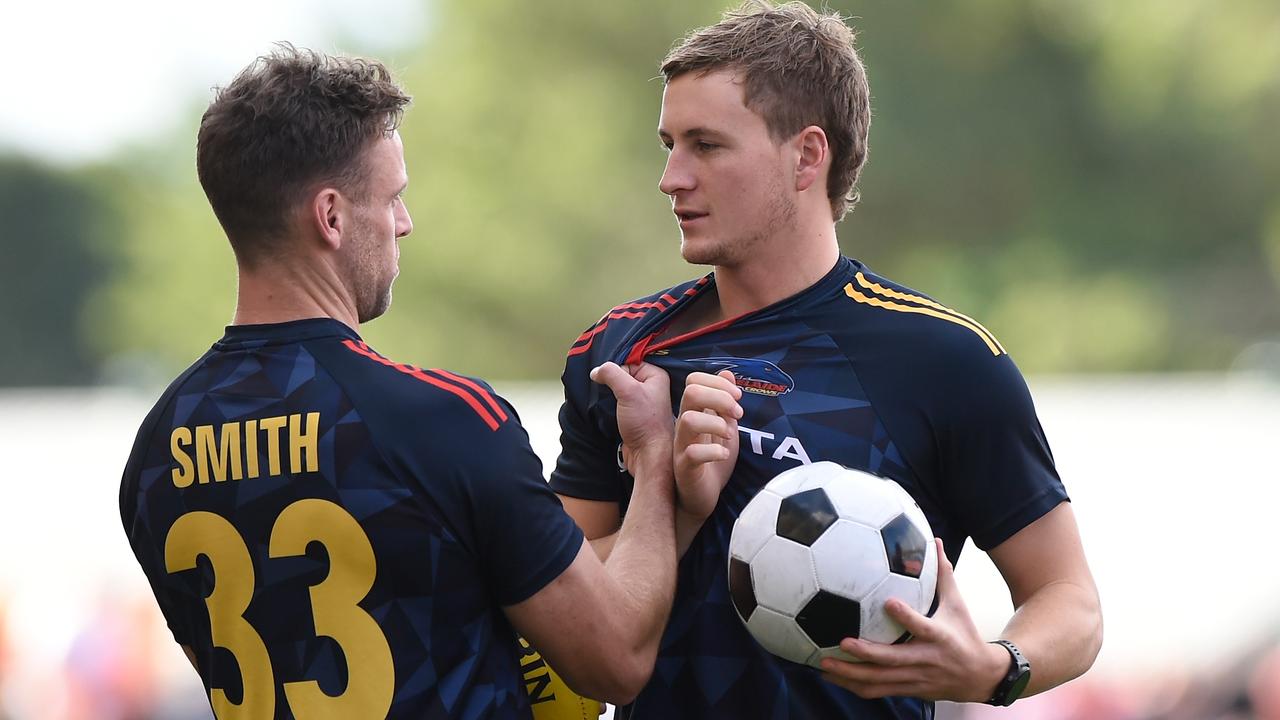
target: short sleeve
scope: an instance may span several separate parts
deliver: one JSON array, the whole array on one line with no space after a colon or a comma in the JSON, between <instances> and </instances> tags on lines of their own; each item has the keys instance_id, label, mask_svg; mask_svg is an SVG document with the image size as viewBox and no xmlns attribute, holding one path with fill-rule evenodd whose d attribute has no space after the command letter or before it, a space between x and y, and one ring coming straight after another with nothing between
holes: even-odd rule
<instances>
[{"instance_id":1,"label":"short sleeve","mask_svg":"<svg viewBox=\"0 0 1280 720\"><path fill-rule=\"evenodd\" d=\"M954 358L949 388L930 394L937 406L934 412L941 494L977 546L984 551L992 549L1069 498L1056 470L1052 454L1024 379L1008 355L995 356L975 354Z\"/></svg>"},{"instance_id":2,"label":"short sleeve","mask_svg":"<svg viewBox=\"0 0 1280 720\"><path fill-rule=\"evenodd\" d=\"M119 494L119 507L123 527L133 552L147 580L173 638L179 645L190 646L195 645L195 636L190 625L190 616L182 612L181 603L175 601L175 595L189 592L186 585L175 580L166 567L163 543L158 541L151 525L156 509L165 507L168 494L159 478L167 478L169 457L161 448L168 449L167 443L156 442L153 436L162 415L167 409L173 391L192 374L191 368L174 380L166 392L149 412L137 432L122 478ZM204 608L203 598L193 598L197 607ZM143 510L147 507L152 508L152 515Z\"/></svg>"},{"instance_id":3,"label":"short sleeve","mask_svg":"<svg viewBox=\"0 0 1280 720\"><path fill-rule=\"evenodd\" d=\"M564 510L559 500L543 480L540 461L530 446L527 434L507 405L511 419L494 432L484 431L471 442L465 461L455 468L461 495L466 498L472 535L471 542L477 553L482 575L499 605L511 605L527 599L561 574L577 556L584 538L579 528Z\"/></svg>"},{"instance_id":4,"label":"short sleeve","mask_svg":"<svg viewBox=\"0 0 1280 720\"><path fill-rule=\"evenodd\" d=\"M559 412L561 435L561 451L550 479L551 488L562 495L589 500L625 502L617 457L620 438L604 432L592 415L593 404L595 413L603 413L602 402L592 403L596 399L603 400L604 392L590 381L588 364L581 355L570 357L562 377L565 393L565 400Z\"/></svg>"}]
</instances>

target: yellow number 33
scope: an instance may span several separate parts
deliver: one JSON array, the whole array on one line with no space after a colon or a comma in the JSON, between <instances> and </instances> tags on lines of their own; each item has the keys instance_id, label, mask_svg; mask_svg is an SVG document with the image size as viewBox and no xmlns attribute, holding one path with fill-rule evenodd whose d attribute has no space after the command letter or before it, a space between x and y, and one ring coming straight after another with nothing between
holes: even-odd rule
<instances>
[{"instance_id":1,"label":"yellow number 33","mask_svg":"<svg viewBox=\"0 0 1280 720\"><path fill-rule=\"evenodd\" d=\"M394 667L388 642L375 620L357 605L372 588L377 566L369 538L353 517L341 507L324 499L302 499L291 504L278 516L270 535L269 554L272 558L303 555L309 542L322 542L331 560L327 578L309 589L316 633L336 640L346 658L348 681L345 690L335 697L325 694L314 679L283 683L290 710L301 720L328 718L384 718L390 709L394 688ZM232 703L222 688L211 688L210 701L218 720L275 717L276 688L270 658L261 636L243 617L254 592L255 577L252 560L244 540L228 520L212 512L194 511L179 517L170 530L165 545L166 568L170 574L195 568L198 555L205 555L214 569L214 590L206 599L213 645L230 650L241 670L243 694L240 704Z\"/></svg>"}]
</instances>

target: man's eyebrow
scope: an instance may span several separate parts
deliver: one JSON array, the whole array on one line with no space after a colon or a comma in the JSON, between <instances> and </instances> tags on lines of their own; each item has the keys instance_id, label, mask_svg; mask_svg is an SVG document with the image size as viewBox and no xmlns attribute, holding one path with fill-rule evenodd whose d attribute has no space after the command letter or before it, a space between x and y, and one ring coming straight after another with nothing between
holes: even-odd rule
<instances>
[{"instance_id":1,"label":"man's eyebrow","mask_svg":"<svg viewBox=\"0 0 1280 720\"><path fill-rule=\"evenodd\" d=\"M685 130L681 135L683 138L694 138L710 136L713 137L722 137L723 133L712 129L699 126ZM660 128L658 132L659 137L664 138L670 138L671 134Z\"/></svg>"}]
</instances>

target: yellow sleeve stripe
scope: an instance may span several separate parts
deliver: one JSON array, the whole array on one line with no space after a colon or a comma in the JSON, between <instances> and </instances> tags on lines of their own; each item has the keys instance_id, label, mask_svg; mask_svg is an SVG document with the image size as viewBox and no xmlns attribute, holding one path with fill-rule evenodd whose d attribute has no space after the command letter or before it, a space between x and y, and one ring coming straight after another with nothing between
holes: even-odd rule
<instances>
[{"instance_id":1,"label":"yellow sleeve stripe","mask_svg":"<svg viewBox=\"0 0 1280 720\"><path fill-rule=\"evenodd\" d=\"M970 317L922 296L899 292L867 280L862 272L857 272L855 276L860 286L887 297L914 302L939 310L965 321L970 325L978 329L985 340L989 340L988 345L994 344L999 349L999 353L1007 353L996 337L979 322Z\"/></svg>"},{"instance_id":2,"label":"yellow sleeve stripe","mask_svg":"<svg viewBox=\"0 0 1280 720\"><path fill-rule=\"evenodd\" d=\"M930 307L919 307L912 305L905 305L863 294L850 283L844 287L846 295L860 303L893 311L924 315L948 321L969 329L981 338L995 356L1002 354L1004 350L985 329L967 317L948 310L944 307L926 299L893 291L873 283L868 283L859 272L857 278L864 287L875 288L878 292L883 291L885 295L937 307L946 312L941 312Z\"/></svg>"}]
</instances>

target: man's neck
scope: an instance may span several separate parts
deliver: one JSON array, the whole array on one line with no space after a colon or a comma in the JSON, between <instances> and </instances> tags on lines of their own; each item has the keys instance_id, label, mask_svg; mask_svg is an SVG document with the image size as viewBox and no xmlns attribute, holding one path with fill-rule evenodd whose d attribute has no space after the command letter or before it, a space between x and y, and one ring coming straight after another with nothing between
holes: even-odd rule
<instances>
[{"instance_id":1,"label":"man's neck","mask_svg":"<svg viewBox=\"0 0 1280 720\"><path fill-rule=\"evenodd\" d=\"M328 272L281 263L251 271L240 268L236 308L232 323L236 325L253 324L269 324L316 318L333 318L358 332L359 325L354 303L334 276Z\"/></svg>"},{"instance_id":2,"label":"man's neck","mask_svg":"<svg viewBox=\"0 0 1280 720\"><path fill-rule=\"evenodd\" d=\"M714 271L722 319L732 318L761 309L794 295L814 285L834 267L840 256L840 252L833 225L828 225L808 237L769 240L769 251L760 253L749 261L730 267L717 266Z\"/></svg>"}]
</instances>

